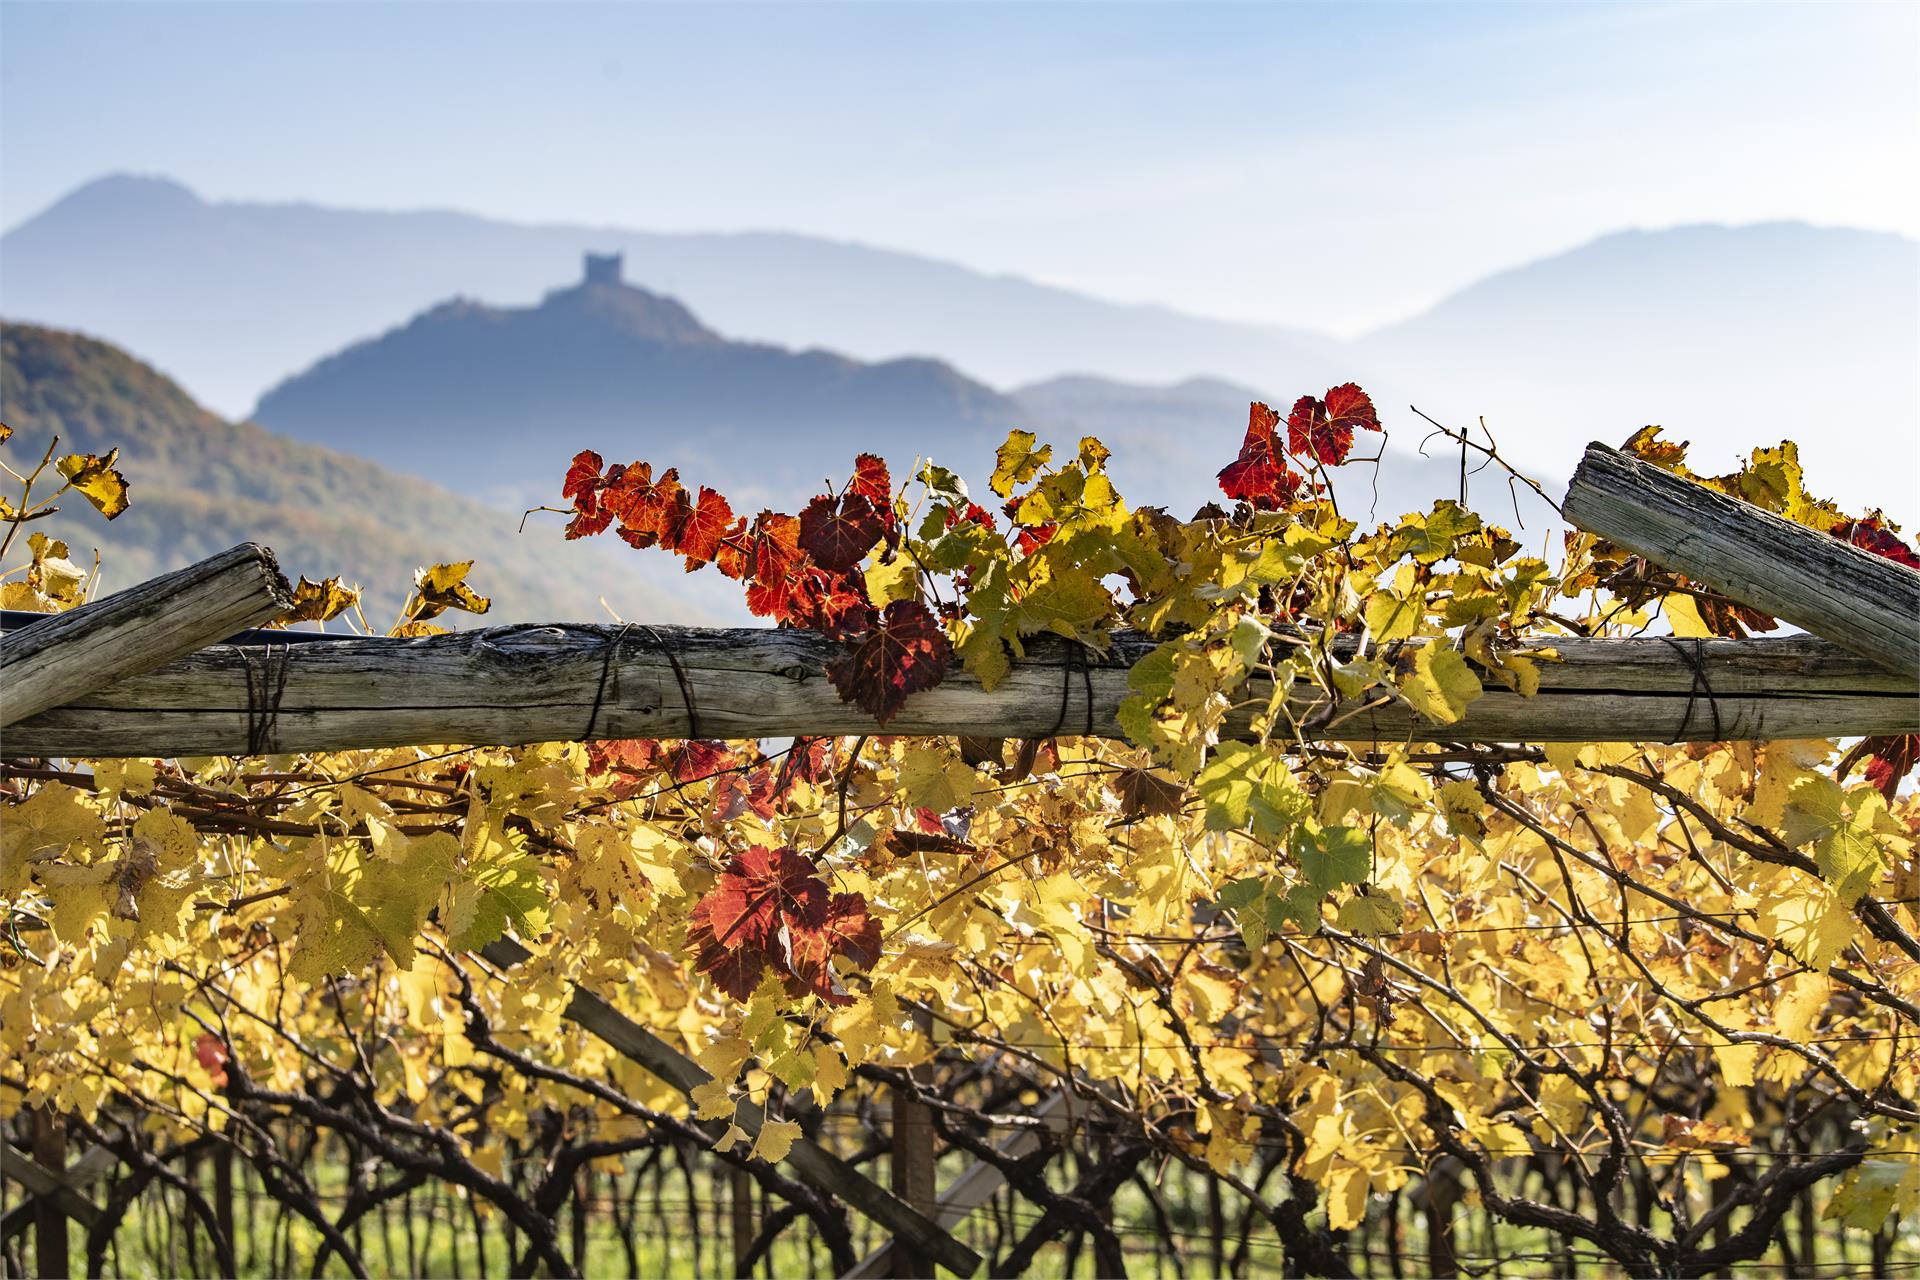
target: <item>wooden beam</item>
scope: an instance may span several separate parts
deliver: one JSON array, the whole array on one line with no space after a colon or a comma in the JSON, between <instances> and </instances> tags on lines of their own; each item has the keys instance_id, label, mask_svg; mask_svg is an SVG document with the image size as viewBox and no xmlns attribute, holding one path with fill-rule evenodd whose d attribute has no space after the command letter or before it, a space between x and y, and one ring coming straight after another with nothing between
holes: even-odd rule
<instances>
[{"instance_id":1,"label":"wooden beam","mask_svg":"<svg viewBox=\"0 0 1920 1280\"><path fill-rule=\"evenodd\" d=\"M1591 443L1568 489L1563 512L1570 523L1728 596L1824 638L1906 676L1920 676L1920 573L1843 541L1675 475L1603 444Z\"/></svg>"},{"instance_id":2,"label":"wooden beam","mask_svg":"<svg viewBox=\"0 0 1920 1280\"><path fill-rule=\"evenodd\" d=\"M64 1231L64 1218L70 1218L89 1228L100 1216L101 1210L79 1190L67 1171L57 1173L18 1147L8 1143L0 1147L0 1169L6 1178L17 1183L33 1196L40 1207L50 1207L61 1216ZM5 1215L11 1223L14 1219L14 1210Z\"/></svg>"},{"instance_id":3,"label":"wooden beam","mask_svg":"<svg viewBox=\"0 0 1920 1280\"><path fill-rule=\"evenodd\" d=\"M920 1213L930 1215L935 1212L937 1159L937 1143L931 1109L903 1087L890 1088L890 1179L893 1192ZM934 1274L932 1265L909 1240L896 1237L892 1242L894 1264L891 1271L896 1280L929 1280ZM914 1009L911 1015L921 1033L931 1038L932 1026L930 1014L924 1009ZM931 1062L910 1067L909 1074L919 1084L930 1084L933 1078Z\"/></svg>"},{"instance_id":4,"label":"wooden beam","mask_svg":"<svg viewBox=\"0 0 1920 1280\"><path fill-rule=\"evenodd\" d=\"M60 1179L68 1190L54 1189L53 1193L72 1218L89 1227L101 1211L80 1189L104 1177L119 1165L119 1157L102 1145L90 1148L64 1170ZM9 1207L0 1218L0 1240L11 1240L33 1223L38 1207L35 1194ZM0 1160L6 1163L5 1176L29 1185L26 1180L38 1177L52 1178L52 1173L32 1162L30 1157L8 1144L0 1154ZM33 1165L32 1169L25 1169L17 1162ZM16 1170L21 1170L22 1176L16 1178Z\"/></svg>"},{"instance_id":5,"label":"wooden beam","mask_svg":"<svg viewBox=\"0 0 1920 1280\"><path fill-rule=\"evenodd\" d=\"M292 593L271 552L254 544L242 544L198 563L64 613L48 615L26 627L0 636L0 725L11 725L49 708L70 702L125 676L147 672L222 639L239 630L279 617L292 606Z\"/></svg>"},{"instance_id":6,"label":"wooden beam","mask_svg":"<svg viewBox=\"0 0 1920 1280\"><path fill-rule=\"evenodd\" d=\"M926 1216L815 1143L802 1139L794 1141L785 1162L802 1181L865 1214L953 1273L966 1277L978 1269L982 1259ZM587 1029L622 1054L686 1094L712 1077L696 1062L586 988L577 985L563 1016ZM490 962L506 970L524 962L532 953L511 938L500 939L480 952ZM741 1102L737 1122L750 1136L758 1133L765 1117L756 1104Z\"/></svg>"},{"instance_id":7,"label":"wooden beam","mask_svg":"<svg viewBox=\"0 0 1920 1280\"><path fill-rule=\"evenodd\" d=\"M999 1167L985 1160L977 1160L956 1178L935 1203L933 1217L940 1226L950 1231L985 1204L1006 1182ZM843 1276L841 1280L879 1280L894 1273L895 1245L890 1239L875 1248ZM1067 1098L1063 1091L1053 1090L1025 1118L1043 1122L1046 1128L1063 1133L1067 1130ZM994 1146L998 1154L1010 1160L1022 1158L1040 1146L1039 1127L1020 1127L1005 1137Z\"/></svg>"},{"instance_id":8,"label":"wooden beam","mask_svg":"<svg viewBox=\"0 0 1920 1280\"><path fill-rule=\"evenodd\" d=\"M741 738L873 733L874 721L842 700L821 673L841 648L821 636L799 631L526 624L419 639L350 638L210 648L33 717L6 731L7 755L69 757L232 755L425 745L508 745L595 738ZM1657 638L1552 641L1559 660L1542 662L1540 694L1524 698L1493 682L1458 723L1438 726L1397 703L1347 715L1325 736L1350 741L1518 742L1810 738L1920 731L1920 684L1812 636L1774 639L1679 641ZM1128 692L1128 668L1153 647L1145 638L1122 634L1107 654L1084 657L1054 637L1040 637L993 693L956 668L942 685L909 698L886 731L910 735L1050 736L1057 733L1120 736L1116 710ZM1263 682L1248 693L1264 703Z\"/></svg>"}]
</instances>

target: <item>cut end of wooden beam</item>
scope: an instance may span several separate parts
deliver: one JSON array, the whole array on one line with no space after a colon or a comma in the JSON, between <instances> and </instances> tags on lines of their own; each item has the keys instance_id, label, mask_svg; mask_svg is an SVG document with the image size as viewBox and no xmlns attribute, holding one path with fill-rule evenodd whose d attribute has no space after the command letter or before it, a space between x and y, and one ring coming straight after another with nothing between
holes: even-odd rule
<instances>
[{"instance_id":1,"label":"cut end of wooden beam","mask_svg":"<svg viewBox=\"0 0 1920 1280\"><path fill-rule=\"evenodd\" d=\"M240 545L232 550L237 553L248 553L258 561L261 570L263 586L266 592L280 607L282 613L292 610L295 604L295 592L272 549L263 545L249 542Z\"/></svg>"}]
</instances>

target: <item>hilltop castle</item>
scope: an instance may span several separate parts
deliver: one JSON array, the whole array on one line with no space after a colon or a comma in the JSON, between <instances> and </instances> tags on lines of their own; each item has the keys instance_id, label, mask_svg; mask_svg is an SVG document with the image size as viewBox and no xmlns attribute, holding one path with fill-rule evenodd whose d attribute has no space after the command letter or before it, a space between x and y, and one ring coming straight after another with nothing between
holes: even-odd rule
<instances>
[{"instance_id":1,"label":"hilltop castle","mask_svg":"<svg viewBox=\"0 0 1920 1280\"><path fill-rule=\"evenodd\" d=\"M599 254L589 252L584 255L584 285L619 285L623 283L623 255L619 253Z\"/></svg>"}]
</instances>

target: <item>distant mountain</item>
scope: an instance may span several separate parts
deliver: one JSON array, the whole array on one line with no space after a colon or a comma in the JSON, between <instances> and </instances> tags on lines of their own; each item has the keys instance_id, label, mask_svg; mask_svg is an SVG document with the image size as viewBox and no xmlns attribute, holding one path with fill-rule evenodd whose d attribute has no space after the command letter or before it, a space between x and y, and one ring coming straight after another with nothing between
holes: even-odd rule
<instances>
[{"instance_id":1,"label":"distant mountain","mask_svg":"<svg viewBox=\"0 0 1920 1280\"><path fill-rule=\"evenodd\" d=\"M552 524L514 531L518 519L330 449L284 439L255 425L227 423L201 408L173 382L114 346L72 333L10 323L0 329L0 418L16 430L4 449L13 466L37 461L56 432L63 452L121 451L120 467L130 482L132 505L116 521L104 522L82 502L65 503L59 514L34 526L68 541L83 564L97 547L102 554L105 590L117 590L248 539L272 547L289 575L341 575L366 587L365 613L376 628L392 623L419 565L473 557L472 584L495 601L485 621L606 621L601 595L625 617L695 623L732 618L730 583L709 584L672 572L648 581L635 553L578 543L564 545ZM485 625L456 615L453 625Z\"/></svg>"},{"instance_id":2,"label":"distant mountain","mask_svg":"<svg viewBox=\"0 0 1920 1280\"><path fill-rule=\"evenodd\" d=\"M949 465L972 468L990 457L1019 412L1012 401L935 360L907 358L868 365L833 353L730 341L706 327L681 303L621 282L618 257L589 257L587 277L527 308L500 308L463 300L437 305L397 328L329 357L264 394L253 416L275 430L330 445L505 505L556 501L567 461L579 448L594 447L611 461L636 458L679 467L688 481L709 481L735 499L791 501L794 493L849 471L856 452L938 451Z\"/></svg>"},{"instance_id":3,"label":"distant mountain","mask_svg":"<svg viewBox=\"0 0 1920 1280\"><path fill-rule=\"evenodd\" d=\"M510 305L534 302L585 249L625 253L629 278L653 291L673 295L727 335L799 348L822 346L867 361L934 354L1002 387L1075 369L1155 381L1213 372L1282 383L1326 381L1331 344L1311 335L1189 316L1163 307L1119 305L1010 276L995 276L915 255L783 233L660 233L574 225L525 226L447 211L373 212L297 204L210 202L167 179L120 175L90 182L0 238L6 309L10 315L109 334L148 354L206 401L229 413L243 413L262 389L314 359L453 295L475 296Z\"/></svg>"},{"instance_id":4,"label":"distant mountain","mask_svg":"<svg viewBox=\"0 0 1920 1280\"><path fill-rule=\"evenodd\" d=\"M1514 456L1562 478L1590 437L1617 442L1645 423L1662 423L1676 439L1690 439L1701 466L1725 466L1753 445L1798 440L1811 485L1853 506L1882 505L1899 520L1920 519L1920 244L1894 234L1778 223L1739 227L1697 226L1609 235L1565 254L1501 273L1451 296L1424 314L1363 338L1353 347L1357 363L1383 372L1427 411L1459 427L1483 415Z\"/></svg>"},{"instance_id":5,"label":"distant mountain","mask_svg":"<svg viewBox=\"0 0 1920 1280\"><path fill-rule=\"evenodd\" d=\"M1854 507L1877 503L1907 523L1920 517L1919 247L1901 236L1791 224L1623 232L1473 284L1421 315L1350 343L1127 306L904 254L788 234L666 234L571 226L519 226L451 212L377 213L294 205L207 201L166 180L117 177L89 184L0 238L0 304L11 314L108 334L137 348L225 410L243 413L274 380L452 296L479 297L519 315L587 249L625 252L629 278L656 295L670 295L729 338L842 351L851 361L931 354L1003 389L1072 371L1129 383L1176 383L1201 373L1266 390L1281 401L1351 379L1369 387L1401 445L1414 446L1423 433L1410 403L1457 427L1487 419L1510 459L1550 484L1562 483L1588 439L1620 440L1650 421L1693 441L1704 466L1730 463L1736 450L1792 435L1801 442L1813 485ZM791 457L793 423L775 410L754 425L680 441L750 471L764 450ZM608 454L658 453L655 424L631 415L609 424ZM948 427L927 422L891 447L954 456ZM922 392L952 369L901 367ZM826 455L805 471L808 485L841 465ZM313 426L326 443L351 427L337 419ZM569 425L535 414L522 425L535 433ZM488 371L446 370L454 391ZM472 434L463 450L502 448L497 437ZM1022 392L1021 412L1040 407Z\"/></svg>"}]
</instances>

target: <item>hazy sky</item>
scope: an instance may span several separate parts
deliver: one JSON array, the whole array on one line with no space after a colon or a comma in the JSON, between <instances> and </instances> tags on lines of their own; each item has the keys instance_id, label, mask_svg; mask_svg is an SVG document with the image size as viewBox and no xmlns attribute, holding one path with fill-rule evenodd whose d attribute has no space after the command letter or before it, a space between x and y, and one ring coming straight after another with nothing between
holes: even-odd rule
<instances>
[{"instance_id":1,"label":"hazy sky","mask_svg":"<svg viewBox=\"0 0 1920 1280\"><path fill-rule=\"evenodd\" d=\"M10 227L83 181L116 170L171 174L207 195L389 208L447 206L521 220L588 221L651 229L790 229L902 248L1129 300L1157 300L1199 312L1348 332L1403 316L1475 277L1624 226L1794 218L1920 234L1920 5L1718 4L967 5L67 4L0 2L0 220Z\"/></svg>"}]
</instances>

